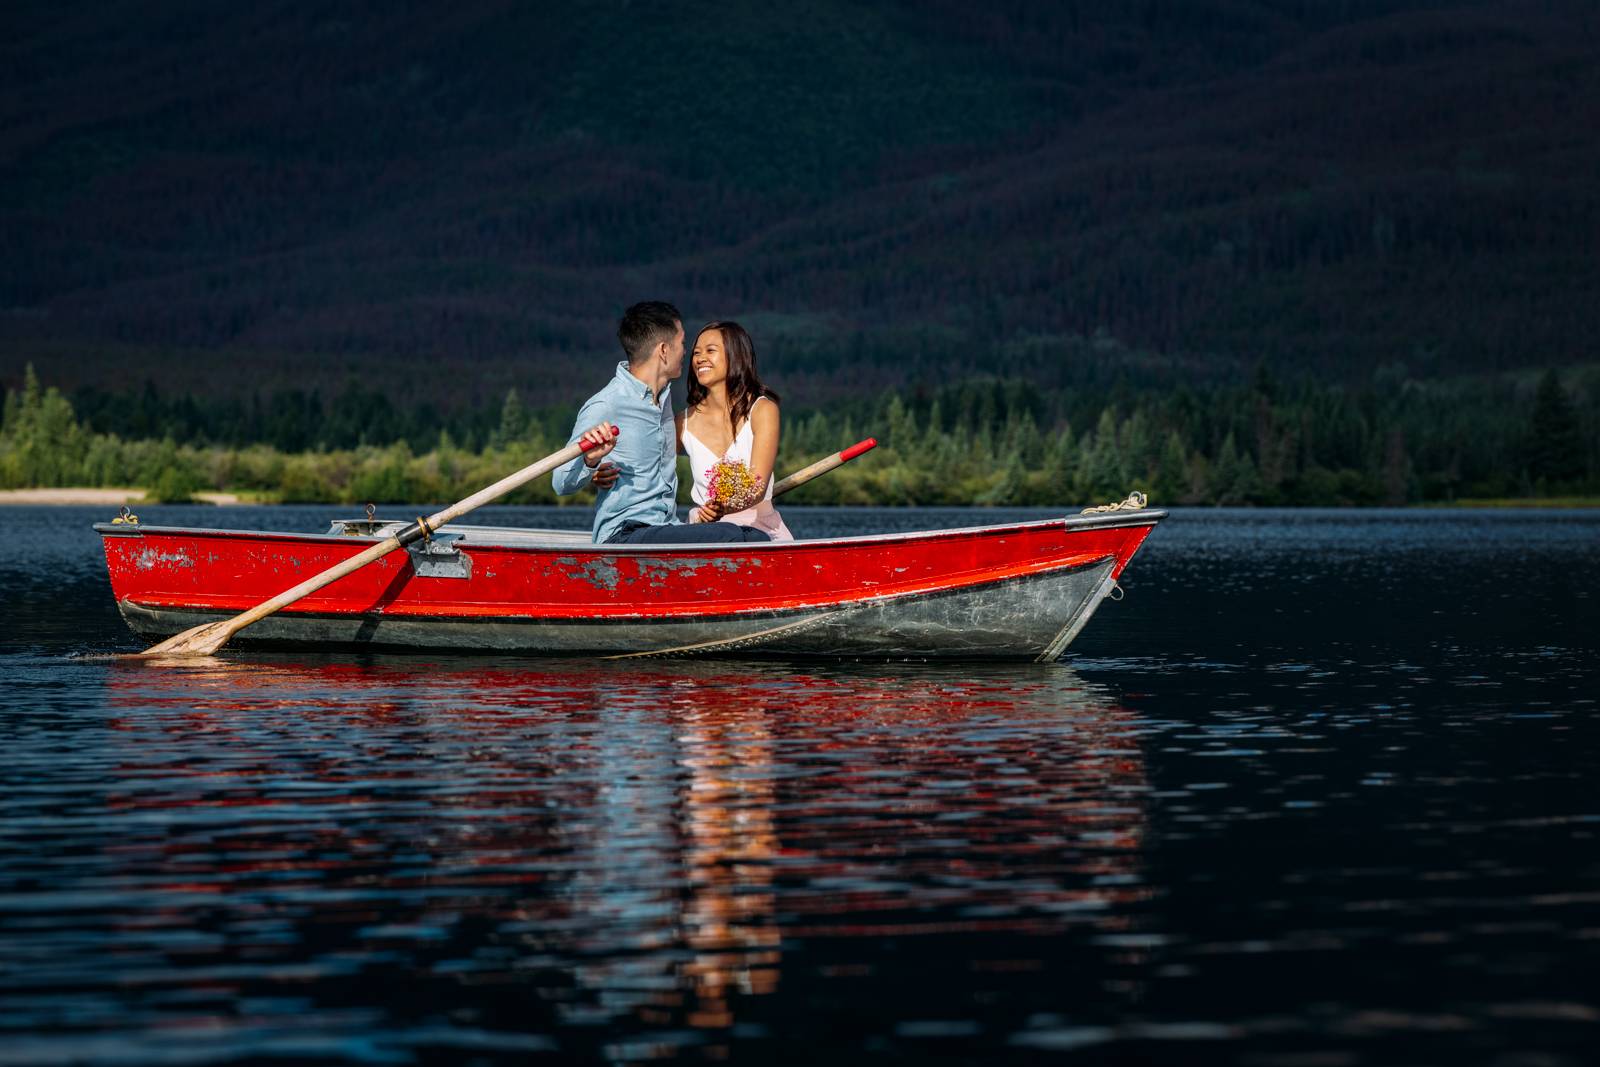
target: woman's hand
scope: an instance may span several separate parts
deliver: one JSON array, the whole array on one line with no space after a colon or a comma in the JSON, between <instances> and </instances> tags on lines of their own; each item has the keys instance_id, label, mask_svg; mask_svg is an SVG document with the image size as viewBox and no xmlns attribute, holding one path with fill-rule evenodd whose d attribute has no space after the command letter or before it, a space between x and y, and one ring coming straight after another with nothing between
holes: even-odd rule
<instances>
[{"instance_id":1,"label":"woman's hand","mask_svg":"<svg viewBox=\"0 0 1600 1067\"><path fill-rule=\"evenodd\" d=\"M602 464L595 469L592 475L592 483L595 488L602 491L610 489L617 481L620 474L620 467L616 464L607 462Z\"/></svg>"},{"instance_id":2,"label":"woman's hand","mask_svg":"<svg viewBox=\"0 0 1600 1067\"><path fill-rule=\"evenodd\" d=\"M719 521L724 513L724 506L718 501L713 500L690 512L690 523L709 523Z\"/></svg>"}]
</instances>

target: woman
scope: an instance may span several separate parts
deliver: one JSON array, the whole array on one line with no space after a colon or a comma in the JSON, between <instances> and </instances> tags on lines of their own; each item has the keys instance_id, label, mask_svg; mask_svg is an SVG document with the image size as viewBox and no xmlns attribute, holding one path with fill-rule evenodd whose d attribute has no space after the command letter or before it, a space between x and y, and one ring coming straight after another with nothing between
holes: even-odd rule
<instances>
[{"instance_id":1,"label":"woman","mask_svg":"<svg viewBox=\"0 0 1600 1067\"><path fill-rule=\"evenodd\" d=\"M710 322L699 333L692 351L686 410L678 419L679 449L689 456L694 479L691 495L696 505L689 522L731 522L763 530L774 540L794 540L772 502L772 476L778 449L780 421L777 394L763 385L757 375L754 346L747 332L736 321ZM740 460L748 466L757 485L764 486L763 494L756 506L724 515L722 503L710 499L708 484L711 469L723 460Z\"/></svg>"}]
</instances>

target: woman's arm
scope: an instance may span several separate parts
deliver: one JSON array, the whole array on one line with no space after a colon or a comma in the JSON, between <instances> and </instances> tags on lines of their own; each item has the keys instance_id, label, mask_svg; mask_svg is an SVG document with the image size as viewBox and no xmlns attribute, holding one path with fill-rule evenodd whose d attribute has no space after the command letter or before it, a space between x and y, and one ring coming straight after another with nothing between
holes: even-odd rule
<instances>
[{"instance_id":1,"label":"woman's arm","mask_svg":"<svg viewBox=\"0 0 1600 1067\"><path fill-rule=\"evenodd\" d=\"M683 441L683 433L687 412L680 411L675 414L675 426L677 454L685 454L686 450Z\"/></svg>"},{"instance_id":2,"label":"woman's arm","mask_svg":"<svg viewBox=\"0 0 1600 1067\"><path fill-rule=\"evenodd\" d=\"M779 405L767 398L763 398L754 404L749 414L753 435L751 470L764 493L774 471L779 444L780 428Z\"/></svg>"}]
</instances>

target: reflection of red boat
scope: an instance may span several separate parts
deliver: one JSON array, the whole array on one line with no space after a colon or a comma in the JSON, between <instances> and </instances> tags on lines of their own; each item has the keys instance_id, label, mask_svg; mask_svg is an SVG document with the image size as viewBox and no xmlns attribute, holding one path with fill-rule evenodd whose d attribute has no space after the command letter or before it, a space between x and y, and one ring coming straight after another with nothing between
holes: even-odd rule
<instances>
[{"instance_id":1,"label":"reflection of red boat","mask_svg":"<svg viewBox=\"0 0 1600 1067\"><path fill-rule=\"evenodd\" d=\"M94 763L106 804L98 817L70 822L84 848L63 849L52 886L68 910L36 935L59 947L48 976L81 995L143 991L160 1041L216 1031L184 1026L196 1004L280 1005L364 1047L419 1061L528 1059L514 1042L529 1031L557 1042L565 1059L617 1060L616 1048L653 1049L680 1033L696 1058L784 1060L783 1034L761 1035L775 1017L842 1032L860 1024L860 1004L889 1019L962 1018L976 989L1006 1005L1096 985L1103 973L1155 973L1145 855L1151 806L1140 716L1070 668L975 664L613 663L507 658L247 656L165 663L114 661L105 674L108 733ZM351 1005L352 974L385 976L403 970L403 983L384 983L381 1031ZM108 896L118 952L84 932L83 892ZM971 977L895 992L931 965ZM228 935L173 939L196 925Z\"/></svg>"},{"instance_id":2,"label":"reflection of red boat","mask_svg":"<svg viewBox=\"0 0 1600 1067\"><path fill-rule=\"evenodd\" d=\"M1164 511L1141 510L1007 525L760 545L600 546L572 533L469 526L446 527L433 538L379 560L243 631L235 643L516 652L642 654L758 649L784 655L869 655L1058 657L1092 614ZM103 535L113 590L125 620L142 636L161 639L198 624L239 613L372 544L400 524L341 522L326 536L103 524L95 528Z\"/></svg>"}]
</instances>

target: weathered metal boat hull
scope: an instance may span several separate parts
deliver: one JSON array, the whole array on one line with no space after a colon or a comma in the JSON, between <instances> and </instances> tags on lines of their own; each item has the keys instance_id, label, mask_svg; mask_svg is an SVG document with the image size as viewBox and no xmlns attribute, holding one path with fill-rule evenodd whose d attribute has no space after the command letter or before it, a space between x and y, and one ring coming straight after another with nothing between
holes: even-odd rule
<instances>
[{"instance_id":1,"label":"weathered metal boat hull","mask_svg":"<svg viewBox=\"0 0 1600 1067\"><path fill-rule=\"evenodd\" d=\"M1084 626L1162 512L1143 513L882 537L755 546L611 547L549 532L453 528L434 545L385 558L286 611L254 624L231 643L239 645L613 656L726 653L790 656L912 656L1056 659ZM159 640L201 623L226 618L372 543L372 537L286 535L104 526L108 565L122 616L140 636Z\"/></svg>"},{"instance_id":2,"label":"weathered metal boat hull","mask_svg":"<svg viewBox=\"0 0 1600 1067\"><path fill-rule=\"evenodd\" d=\"M1080 569L937 594L907 595L821 609L710 619L697 618L557 620L523 617L460 619L338 615L280 614L258 622L234 643L262 646L333 646L395 651L429 649L442 651L553 654L687 654L748 649L793 656L871 656L926 655L966 657L1023 656L1040 658L1063 631L1078 631L1099 604L1114 563L1109 559ZM228 615L177 608L146 608L128 599L118 602L125 620L140 635L157 640Z\"/></svg>"}]
</instances>

